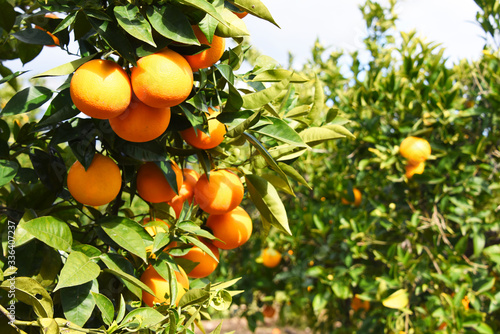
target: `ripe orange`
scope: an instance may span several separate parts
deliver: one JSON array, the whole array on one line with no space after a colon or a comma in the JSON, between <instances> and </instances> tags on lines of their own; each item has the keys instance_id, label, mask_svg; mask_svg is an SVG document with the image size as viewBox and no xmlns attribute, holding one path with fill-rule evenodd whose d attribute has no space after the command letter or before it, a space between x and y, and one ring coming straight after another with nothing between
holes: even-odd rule
<instances>
[{"instance_id":1,"label":"ripe orange","mask_svg":"<svg viewBox=\"0 0 500 334\"><path fill-rule=\"evenodd\" d=\"M169 107L161 108L154 108L145 104L136 98L133 97L131 102L127 109L120 115L109 120L110 126L117 135L123 139L132 142L145 142L153 140L157 138L165 132L170 122L171 112Z\"/></svg>"},{"instance_id":2,"label":"ripe orange","mask_svg":"<svg viewBox=\"0 0 500 334\"><path fill-rule=\"evenodd\" d=\"M241 19L243 19L246 15L247 17L248 12L244 11L240 12L232 12Z\"/></svg>"},{"instance_id":3,"label":"ripe orange","mask_svg":"<svg viewBox=\"0 0 500 334\"><path fill-rule=\"evenodd\" d=\"M202 278L206 277L212 273L216 268L218 264L219 256L219 249L210 242L205 240L201 241L210 249L217 259L216 260L197 246L193 246L186 255L181 256L180 258L186 259L196 263L198 263L188 274L189 277L194 278Z\"/></svg>"},{"instance_id":4,"label":"ripe orange","mask_svg":"<svg viewBox=\"0 0 500 334\"><path fill-rule=\"evenodd\" d=\"M80 111L91 117L99 119L107 119L115 117L119 115L125 111L131 102L132 91L129 78L125 71L119 65L112 61L99 59L95 59L87 62L78 68L73 75L70 84L70 94L73 102Z\"/></svg>"},{"instance_id":5,"label":"ripe orange","mask_svg":"<svg viewBox=\"0 0 500 334\"><path fill-rule=\"evenodd\" d=\"M352 189L354 196L354 202L351 202L344 198L341 199L341 202L346 205L352 204L357 207L361 204L362 200L362 195L360 191L356 188L354 188ZM347 194L347 191L344 191L345 194Z\"/></svg>"},{"instance_id":6,"label":"ripe orange","mask_svg":"<svg viewBox=\"0 0 500 334\"><path fill-rule=\"evenodd\" d=\"M351 303L351 307L355 312L362 308L366 310L367 311L370 309L370 305L369 301L363 300L362 300L357 296L359 295L356 295L352 298Z\"/></svg>"},{"instance_id":7,"label":"ripe orange","mask_svg":"<svg viewBox=\"0 0 500 334\"><path fill-rule=\"evenodd\" d=\"M214 240L213 243L216 247L227 250L236 248L247 242L252 233L252 221L249 215L242 207L238 206L233 210L220 215L209 215L206 226L211 229L215 237L222 241Z\"/></svg>"},{"instance_id":8,"label":"ripe orange","mask_svg":"<svg viewBox=\"0 0 500 334\"><path fill-rule=\"evenodd\" d=\"M223 214L236 208L242 201L244 193L244 188L242 183L237 175L227 170L211 170L209 180L206 174L203 174L199 179L194 188L194 198L196 202L202 210L210 214Z\"/></svg>"},{"instance_id":9,"label":"ripe orange","mask_svg":"<svg viewBox=\"0 0 500 334\"><path fill-rule=\"evenodd\" d=\"M263 308L262 312L264 317L267 318L272 318L274 315L276 311L272 305L265 305Z\"/></svg>"},{"instance_id":10,"label":"ripe orange","mask_svg":"<svg viewBox=\"0 0 500 334\"><path fill-rule=\"evenodd\" d=\"M192 169L184 168L182 172L184 180L178 195L175 195L168 203L174 210L178 219L184 203L187 200L190 205L193 201L194 193L194 188L200 176L199 173Z\"/></svg>"},{"instance_id":11,"label":"ripe orange","mask_svg":"<svg viewBox=\"0 0 500 334\"><path fill-rule=\"evenodd\" d=\"M193 127L187 129L180 132L183 139L190 145L197 148L202 149L209 149L213 148L217 146L224 140L224 136L226 133L226 128L224 124L219 121L215 118L218 113L212 109L210 107L209 110L210 117L208 120L208 134L202 131Z\"/></svg>"},{"instance_id":12,"label":"ripe orange","mask_svg":"<svg viewBox=\"0 0 500 334\"><path fill-rule=\"evenodd\" d=\"M58 37L54 35L50 32L43 28L37 25L35 25L35 28L46 32L47 34L51 36L54 42L55 43L51 45L47 45L45 46L52 47L58 46L60 45L60 41ZM49 13L45 14L46 19L47 18L58 19L58 18L55 14Z\"/></svg>"},{"instance_id":13,"label":"ripe orange","mask_svg":"<svg viewBox=\"0 0 500 334\"><path fill-rule=\"evenodd\" d=\"M428 141L422 138L410 136L404 139L401 143L399 148L401 155L405 158L412 164L417 164L424 161L428 159L431 153L431 147Z\"/></svg>"},{"instance_id":14,"label":"ripe orange","mask_svg":"<svg viewBox=\"0 0 500 334\"><path fill-rule=\"evenodd\" d=\"M137 177L136 181L138 194L145 200L154 203L166 202L172 199L177 194L169 184L163 171L153 162L147 162L140 167L137 173ZM183 181L182 172L175 162L172 161L172 168L176 175L178 190L180 190Z\"/></svg>"},{"instance_id":15,"label":"ripe orange","mask_svg":"<svg viewBox=\"0 0 500 334\"><path fill-rule=\"evenodd\" d=\"M272 268L276 267L280 262L282 257L281 253L271 248L266 248L262 251L262 255L263 265L267 267Z\"/></svg>"},{"instance_id":16,"label":"ripe orange","mask_svg":"<svg viewBox=\"0 0 500 334\"><path fill-rule=\"evenodd\" d=\"M407 178L413 178L411 177L415 174L422 174L424 171L425 167L425 163L423 160L422 162L415 164L408 163L405 167L406 172L405 174Z\"/></svg>"},{"instance_id":17,"label":"ripe orange","mask_svg":"<svg viewBox=\"0 0 500 334\"><path fill-rule=\"evenodd\" d=\"M67 177L67 183L68 189L72 196L80 203L91 206L98 206L106 204L116 198L121 188L122 180L120 170L117 164L110 158L96 152L87 171L82 164L78 161L73 164L69 170Z\"/></svg>"},{"instance_id":18,"label":"ripe orange","mask_svg":"<svg viewBox=\"0 0 500 334\"><path fill-rule=\"evenodd\" d=\"M145 304L152 307L157 303L161 304L170 302L170 283L162 277L154 268L151 264L148 267L141 276L140 280L152 290L156 296L156 297L143 290L142 294L142 298ZM182 267L178 266L180 272L175 271L177 282L178 291L175 303L177 306L181 298L189 288L189 280L185 272Z\"/></svg>"},{"instance_id":19,"label":"ripe orange","mask_svg":"<svg viewBox=\"0 0 500 334\"><path fill-rule=\"evenodd\" d=\"M155 108L162 108L175 106L183 102L188 97L191 92L193 84L193 74L191 68L185 58L176 52L169 49L163 49L162 51L140 58L137 62L137 66L131 69L131 82L133 90L139 100L148 105Z\"/></svg>"},{"instance_id":20,"label":"ripe orange","mask_svg":"<svg viewBox=\"0 0 500 334\"><path fill-rule=\"evenodd\" d=\"M197 71L200 69L207 68L211 66L217 62L222 56L224 52L225 46L225 39L219 36L214 35L213 38L212 43L209 43L205 35L198 26L192 26L195 34L201 44L209 45L211 47L199 53L192 55L188 55L184 56L188 62L192 69L192 71Z\"/></svg>"}]
</instances>

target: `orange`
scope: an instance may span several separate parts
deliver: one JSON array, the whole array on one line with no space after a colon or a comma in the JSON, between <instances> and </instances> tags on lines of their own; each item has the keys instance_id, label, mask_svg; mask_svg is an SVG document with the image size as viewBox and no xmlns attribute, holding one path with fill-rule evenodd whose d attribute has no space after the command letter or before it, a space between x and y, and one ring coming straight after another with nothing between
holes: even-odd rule
<instances>
[{"instance_id":1,"label":"orange","mask_svg":"<svg viewBox=\"0 0 500 334\"><path fill-rule=\"evenodd\" d=\"M404 139L401 143L399 148L401 155L405 158L412 164L417 164L424 161L428 159L431 153L431 147L428 141L422 138L410 136Z\"/></svg>"},{"instance_id":2,"label":"orange","mask_svg":"<svg viewBox=\"0 0 500 334\"><path fill-rule=\"evenodd\" d=\"M91 206L98 206L106 204L116 198L121 188L122 180L120 170L117 164L110 158L96 152L87 171L80 162L76 161L70 168L67 177L67 183L68 189L72 196L80 203Z\"/></svg>"},{"instance_id":3,"label":"orange","mask_svg":"<svg viewBox=\"0 0 500 334\"><path fill-rule=\"evenodd\" d=\"M406 172L405 174L407 178L413 178L411 177L415 174L422 174L424 171L425 167L425 163L423 160L422 162L415 164L408 163L405 167Z\"/></svg>"},{"instance_id":4,"label":"orange","mask_svg":"<svg viewBox=\"0 0 500 334\"><path fill-rule=\"evenodd\" d=\"M109 120L110 126L117 135L123 139L132 142L145 142L153 140L157 138L163 134L167 128L170 122L171 112L169 107L159 108L150 107L133 96L132 101L126 110L120 115Z\"/></svg>"},{"instance_id":5,"label":"orange","mask_svg":"<svg viewBox=\"0 0 500 334\"><path fill-rule=\"evenodd\" d=\"M267 267L272 268L276 267L280 263L282 256L279 252L271 248L266 248L262 251L262 255L263 265Z\"/></svg>"},{"instance_id":6,"label":"orange","mask_svg":"<svg viewBox=\"0 0 500 334\"><path fill-rule=\"evenodd\" d=\"M237 175L227 170L211 170L209 179L205 173L200 177L194 188L194 198L196 202L202 210L210 214L223 214L236 208L242 201L244 193L244 187Z\"/></svg>"},{"instance_id":7,"label":"orange","mask_svg":"<svg viewBox=\"0 0 500 334\"><path fill-rule=\"evenodd\" d=\"M217 146L224 140L224 136L226 133L226 128L224 124L219 121L215 118L218 113L213 110L214 109L209 108L210 117L208 120L208 134L202 131L193 127L187 129L180 132L183 139L190 145L196 148L203 149L209 149L213 148Z\"/></svg>"},{"instance_id":8,"label":"orange","mask_svg":"<svg viewBox=\"0 0 500 334\"><path fill-rule=\"evenodd\" d=\"M357 296L359 295L356 295L352 298L351 303L351 307L355 312L359 310L360 309L365 309L367 312L370 308L370 304L369 301L363 300L362 300Z\"/></svg>"},{"instance_id":9,"label":"orange","mask_svg":"<svg viewBox=\"0 0 500 334\"><path fill-rule=\"evenodd\" d=\"M197 246L193 246L186 255L179 257L193 262L198 263L188 274L189 277L194 278L202 278L206 277L212 273L216 268L218 264L219 254L219 249L212 244L208 241L204 240L203 243L210 249L217 259L217 261L200 248Z\"/></svg>"},{"instance_id":10,"label":"orange","mask_svg":"<svg viewBox=\"0 0 500 334\"><path fill-rule=\"evenodd\" d=\"M222 56L224 52L225 46L225 39L219 36L214 35L211 43L209 43L205 35L198 26L192 26L194 32L200 43L211 47L199 53L192 55L186 55L184 56L188 62L194 72L200 69L208 68L217 62Z\"/></svg>"},{"instance_id":11,"label":"orange","mask_svg":"<svg viewBox=\"0 0 500 334\"><path fill-rule=\"evenodd\" d=\"M95 59L87 62L78 68L73 75L70 84L70 94L73 102L78 109L85 114L91 117L99 119L107 119L115 117L119 115L125 111L131 102L132 91L129 78L125 71L119 65L112 61L99 59Z\"/></svg>"},{"instance_id":12,"label":"orange","mask_svg":"<svg viewBox=\"0 0 500 334\"><path fill-rule=\"evenodd\" d=\"M468 297L469 296L465 296L462 300L461 303L462 301L462 305L463 305L465 310L469 310L469 305L470 301Z\"/></svg>"},{"instance_id":13,"label":"orange","mask_svg":"<svg viewBox=\"0 0 500 334\"><path fill-rule=\"evenodd\" d=\"M343 198L341 200L342 203L346 205L352 204L357 207L361 204L362 200L362 195L360 191L356 188L354 188L352 189L354 196L354 202L349 202L347 199ZM344 191L345 194L347 194L347 191Z\"/></svg>"},{"instance_id":14,"label":"orange","mask_svg":"<svg viewBox=\"0 0 500 334\"><path fill-rule=\"evenodd\" d=\"M184 57L176 52L169 49L163 49L162 51L140 58L137 62L137 66L131 69L131 82L134 93L143 103L155 108L162 108L175 106L183 102L190 95L193 85L193 74L190 66Z\"/></svg>"},{"instance_id":15,"label":"orange","mask_svg":"<svg viewBox=\"0 0 500 334\"><path fill-rule=\"evenodd\" d=\"M271 305L265 305L262 312L264 317L267 318L272 318L276 312L273 306Z\"/></svg>"},{"instance_id":16,"label":"orange","mask_svg":"<svg viewBox=\"0 0 500 334\"><path fill-rule=\"evenodd\" d=\"M140 167L137 173L137 177L136 181L138 194L145 200L154 203L166 202L172 199L176 194L176 193L167 180L165 175L160 167L159 167L153 162L147 162ZM175 162L172 161L172 168L176 175L178 190L180 190L183 181L182 172Z\"/></svg>"},{"instance_id":17,"label":"orange","mask_svg":"<svg viewBox=\"0 0 500 334\"><path fill-rule=\"evenodd\" d=\"M194 193L194 188L200 176L199 173L192 169L186 169L188 168L182 170L183 177L184 179L178 195L175 195L168 203L174 210L178 219L183 207L184 202L187 200L190 205L193 201Z\"/></svg>"},{"instance_id":18,"label":"orange","mask_svg":"<svg viewBox=\"0 0 500 334\"><path fill-rule=\"evenodd\" d=\"M156 271L152 265L149 265L148 267L141 276L140 280L154 292L155 296L143 290L142 294L142 298L145 304L152 307L156 304L169 303L170 301L170 283L165 279ZM185 272L182 267L178 266L180 271L174 271L177 281L178 292L175 304L177 306L181 298L189 288L189 280Z\"/></svg>"},{"instance_id":19,"label":"orange","mask_svg":"<svg viewBox=\"0 0 500 334\"><path fill-rule=\"evenodd\" d=\"M214 240L213 243L216 247L227 250L236 248L247 242L252 233L252 221L249 215L242 207L238 206L233 210L220 215L209 215L206 226L212 230L213 235L222 241Z\"/></svg>"},{"instance_id":20,"label":"orange","mask_svg":"<svg viewBox=\"0 0 500 334\"><path fill-rule=\"evenodd\" d=\"M243 19L246 15L247 17L248 12L244 11L240 12L232 12L241 19Z\"/></svg>"},{"instance_id":21,"label":"orange","mask_svg":"<svg viewBox=\"0 0 500 334\"><path fill-rule=\"evenodd\" d=\"M46 32L47 34L51 36L54 42L55 43L51 45L47 45L45 46L52 47L58 46L60 45L60 41L58 37L54 35L50 32L43 28L37 25L35 25L35 28ZM50 13L44 15L44 17L48 18L57 19L59 18L54 14Z\"/></svg>"}]
</instances>

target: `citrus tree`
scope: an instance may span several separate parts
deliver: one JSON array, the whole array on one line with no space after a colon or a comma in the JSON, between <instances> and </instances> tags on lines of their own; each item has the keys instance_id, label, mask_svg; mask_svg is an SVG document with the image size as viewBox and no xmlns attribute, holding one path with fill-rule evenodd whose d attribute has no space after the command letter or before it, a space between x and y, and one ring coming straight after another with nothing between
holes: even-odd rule
<instances>
[{"instance_id":1,"label":"citrus tree","mask_svg":"<svg viewBox=\"0 0 500 334\"><path fill-rule=\"evenodd\" d=\"M267 304L280 308L280 319L286 323L304 324L322 333L495 333L499 331L498 254L499 139L498 132L498 49L486 44L482 57L474 62L463 60L452 63L443 56L444 50L434 43L426 42L414 32L397 31L394 0L386 7L368 0L361 8L368 32L363 49L349 54L339 51L328 52L319 42L314 46L310 63L299 73L308 78L319 77L324 84L326 100L338 111L337 124L347 123L356 139L326 143L309 152L296 165L313 190L301 186L300 196L289 200L289 219L294 222L291 236L273 233L265 242L253 238L254 243L245 246L255 251L270 243L283 256L279 265L269 269L259 263L264 257L250 264L234 261L238 254L227 254L230 263L243 263L242 269L227 269L236 275L244 271L247 282L256 281L260 290L241 294L238 301L251 306L245 311L253 324L262 317ZM477 18L492 42L498 35L498 1L476 1L481 8ZM349 64L348 72L339 64Z\"/></svg>"},{"instance_id":2,"label":"citrus tree","mask_svg":"<svg viewBox=\"0 0 500 334\"><path fill-rule=\"evenodd\" d=\"M238 292L230 289L238 279L227 281L210 275L218 266L220 254L242 246L250 238L256 219L260 230L269 232L272 225L286 235L292 233L281 193L293 193L294 184L306 182L292 164L317 143L344 136L345 129L320 118L326 106L321 89L297 89L309 80L282 67L265 55L254 59L253 68L244 73L238 73L250 46L247 41L248 32L242 19L247 13L277 26L265 5L258 0L94 1L2 1L0 60L19 59L24 65L37 57L45 46L71 53L70 46L77 45L76 60L35 76L27 87L21 87L17 80L24 72L14 72L1 63L2 90L13 96L2 101L0 128L0 184L2 249L0 279L0 324L2 333L192 333L213 311L227 309ZM59 76L67 79L55 91L38 80ZM245 198L253 204L244 210L241 203ZM20 123L22 115L31 115Z\"/></svg>"}]
</instances>

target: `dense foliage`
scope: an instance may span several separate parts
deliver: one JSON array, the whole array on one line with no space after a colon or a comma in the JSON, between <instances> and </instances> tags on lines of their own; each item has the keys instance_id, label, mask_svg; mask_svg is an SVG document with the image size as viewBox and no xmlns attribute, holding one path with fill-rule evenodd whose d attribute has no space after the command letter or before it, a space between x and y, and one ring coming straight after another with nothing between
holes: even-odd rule
<instances>
[{"instance_id":1,"label":"dense foliage","mask_svg":"<svg viewBox=\"0 0 500 334\"><path fill-rule=\"evenodd\" d=\"M291 165L315 144L344 137L349 131L333 122L334 116L324 123L318 117L326 107L321 87L316 80L316 89L299 89L307 80L291 71L279 68L276 62L265 56L258 57L248 72L238 73L249 47L245 37L249 35L243 20L235 14L244 12L274 24L271 14L260 0L97 1L69 0L58 1L0 0L0 66L2 98L0 116L0 229L2 237L0 281L0 333L192 333L211 312L227 309L237 291L228 290L236 281L215 277L186 280L181 267L190 275L198 261L186 259L192 250L204 255L204 262L217 265L218 250L208 241L215 238L206 224L208 209L200 202L190 205L186 199L178 213L164 200L144 200L147 190L158 185L180 193L179 167L195 169L205 181L216 170L223 170L243 184L238 191L250 200L254 224L267 232L273 226L285 233L290 233L287 212L279 194L292 191L294 182L305 183L303 176ZM185 71L189 95L179 104L164 107L151 105L142 108L170 108L170 123L160 136L145 142L128 141L117 135L113 123L101 115L97 101L83 94L95 89L102 79L73 81L76 73L105 73L104 64L119 73L117 81L127 82L129 74L138 100L127 96L126 110L147 102L135 90L133 75L142 59L153 54L177 59L170 67L190 66L183 58L199 54L212 47L199 41L193 28L202 33L208 44L217 39L232 40L232 44L206 68ZM44 47L59 47L61 52L70 52L69 41L78 47L77 59L38 75L22 88L18 80L25 72L13 72L3 64L4 60L20 59L25 64L36 58ZM223 123L224 141L204 150L187 144L179 133L194 126L200 132L209 132L214 121ZM54 91L43 82L55 76L65 76L65 82ZM145 180L157 170L160 176L144 188L138 172L146 169ZM113 89L102 89L105 101L124 98ZM229 196L228 188L211 189L202 196ZM164 301L159 305L146 305L145 294L154 295ZM93 205L96 193L110 192L111 198ZM104 162L99 173L87 179L96 161ZM100 112L90 114L76 107L77 100L80 105ZM112 178L114 183L113 191L104 190ZM131 94L126 84L119 89ZM79 84L87 86L76 93ZM99 178L103 172L110 177ZM221 113L212 115L213 108Z\"/></svg>"},{"instance_id":2,"label":"dense foliage","mask_svg":"<svg viewBox=\"0 0 500 334\"><path fill-rule=\"evenodd\" d=\"M499 214L500 179L498 66L500 61L497 45L486 44L481 58L474 62L463 60L453 64L443 56L443 49L434 43L425 42L416 32L397 31L394 1L386 8L374 1L368 1L360 8L364 16L368 33L364 49L348 54L341 51L329 52L318 42L312 51L312 59L300 73L309 78L318 77L324 85L327 104L338 111L337 124L345 124L356 138L327 143L308 152L298 164L312 190L304 187L287 200L293 237L273 232L268 240L253 239L254 243L245 245L254 256L253 263L244 262L239 254L227 254L229 276L244 276L239 286L256 286L258 290L242 294L237 301L250 306L244 310L253 327L262 317L263 304L279 307L281 322L304 325L324 333L496 333L500 330L499 255ZM398 152L401 142L408 136L421 137L430 143L433 151L422 174L406 175L407 160ZM494 42L498 35L498 1L475 1L482 8L477 17L485 32L485 40ZM259 264L258 251L269 244L284 255L279 267L268 269ZM359 206L346 204L354 201L354 189L359 189L363 199Z\"/></svg>"}]
</instances>

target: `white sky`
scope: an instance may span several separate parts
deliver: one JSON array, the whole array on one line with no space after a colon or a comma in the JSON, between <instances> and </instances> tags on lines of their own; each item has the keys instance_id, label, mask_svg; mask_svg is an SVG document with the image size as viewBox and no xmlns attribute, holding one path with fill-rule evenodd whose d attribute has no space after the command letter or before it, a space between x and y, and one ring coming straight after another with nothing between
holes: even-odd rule
<instances>
[{"instance_id":1,"label":"white sky","mask_svg":"<svg viewBox=\"0 0 500 334\"><path fill-rule=\"evenodd\" d=\"M251 43L264 54L272 57L285 66L288 65L288 51L295 56L294 66L299 66L309 58L316 38L331 51L343 49L347 51L353 51L363 47L362 40L365 35L365 27L358 5L365 0L261 0L268 8L281 29L265 21L249 16L244 18L251 35ZM404 32L414 28L429 41L441 43L446 49L445 55L453 61L459 58L478 59L483 46L483 33L475 21L475 16L478 9L473 0L400 0L397 10L400 18L398 25ZM45 47L39 57L24 66L24 70L33 70L23 76L27 78L75 59L58 48ZM20 62L7 62L4 64L13 70L21 69Z\"/></svg>"}]
</instances>

